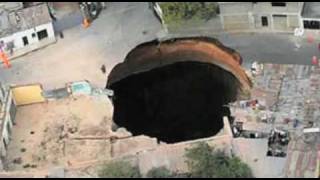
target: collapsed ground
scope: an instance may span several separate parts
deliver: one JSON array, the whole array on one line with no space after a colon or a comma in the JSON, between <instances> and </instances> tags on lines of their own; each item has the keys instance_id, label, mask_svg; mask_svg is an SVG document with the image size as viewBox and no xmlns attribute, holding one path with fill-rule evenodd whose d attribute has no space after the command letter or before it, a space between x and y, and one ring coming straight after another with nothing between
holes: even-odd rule
<instances>
[{"instance_id":1,"label":"collapsed ground","mask_svg":"<svg viewBox=\"0 0 320 180\"><path fill-rule=\"evenodd\" d=\"M238 88L238 81L232 74L217 66L211 64L195 62L181 62L154 69L147 72L132 75L116 83L111 86L115 93L113 98L114 108L114 120L117 125L126 128L135 135L145 134L152 137L156 137L161 141L171 143L213 136L223 127L222 117L228 114L229 109L224 106L235 98Z\"/></svg>"}]
</instances>

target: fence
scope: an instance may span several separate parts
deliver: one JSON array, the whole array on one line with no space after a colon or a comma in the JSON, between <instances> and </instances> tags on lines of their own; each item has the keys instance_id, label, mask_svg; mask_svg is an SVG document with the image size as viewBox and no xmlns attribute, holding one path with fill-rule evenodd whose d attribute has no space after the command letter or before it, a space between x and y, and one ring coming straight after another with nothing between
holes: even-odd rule
<instances>
[{"instance_id":1,"label":"fence","mask_svg":"<svg viewBox=\"0 0 320 180\"><path fill-rule=\"evenodd\" d=\"M1 107L0 112L0 129L1 127L0 136L0 169L4 169L4 164L3 160L6 155L11 133L12 132L12 128L15 122L16 108L16 104L13 98L11 89L6 89L1 83L0 85L0 103Z\"/></svg>"}]
</instances>

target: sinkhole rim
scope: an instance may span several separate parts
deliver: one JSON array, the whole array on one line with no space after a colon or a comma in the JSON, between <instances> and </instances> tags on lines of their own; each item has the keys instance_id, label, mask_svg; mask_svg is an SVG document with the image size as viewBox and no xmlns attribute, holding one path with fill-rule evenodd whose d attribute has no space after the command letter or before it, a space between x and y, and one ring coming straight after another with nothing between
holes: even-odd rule
<instances>
[{"instance_id":1,"label":"sinkhole rim","mask_svg":"<svg viewBox=\"0 0 320 180\"><path fill-rule=\"evenodd\" d=\"M174 38L163 41L155 40L140 44L128 53L124 61L116 65L109 74L106 88L114 90L115 95L117 95L116 91L111 87L133 76L139 75L169 66L173 66L178 63L202 63L211 65L220 68L226 72L233 75L239 84L237 87L238 94L247 96L249 91L252 86L252 83L241 66L242 57L237 52L230 48L226 47L217 40L213 38L205 37L188 37L184 38ZM114 112L113 123L116 123L115 117L116 111L116 106L111 96L111 100L114 105ZM135 136L132 130L129 129L125 126L119 126L124 127ZM144 135L154 137L144 133L136 135ZM190 140L184 140L173 143L177 143ZM216 136L215 135L207 136L209 137ZM232 101L235 101L238 96ZM179 57L177 58L171 58L173 57Z\"/></svg>"},{"instance_id":2,"label":"sinkhole rim","mask_svg":"<svg viewBox=\"0 0 320 180\"><path fill-rule=\"evenodd\" d=\"M223 117L226 116L230 117L230 110L223 105L235 100L238 92L233 87L237 87L240 85L236 83L230 85L229 82L237 82L237 80L232 74L217 66L208 63L190 62L181 62L150 70L150 71L132 75L114 84L110 87L114 92L116 98L112 100L114 107L113 123L125 128L134 136L144 135L155 138L159 141L170 144L206 138L214 137L224 128ZM187 68L191 68L200 75L205 75L206 79L204 81L200 81L196 80L197 83L203 84L202 86L212 90L213 86L216 86L222 83L221 87L223 90L217 96L209 91L198 90L194 92L196 97L206 97L210 99L214 98L219 101L213 103L213 100L209 101L212 107L217 110L213 113L209 110L205 108L191 108L190 111L201 116L202 113L208 114L203 117L198 119L201 125L196 125L194 120L189 118L184 122L184 111L178 110L181 104L180 102L170 102L174 104L178 113L176 119L172 119L172 111L163 110L162 106L160 106L160 112L164 111L169 114L163 116L156 111L152 110L152 114L157 113L155 117L151 119L149 115L145 115L145 111L148 111L148 106L153 107L152 104L145 104L141 105L140 101L146 102L145 95L137 95L143 89L150 89L154 84L158 84L159 80L164 76L157 76L162 71L172 71L177 69L175 68L181 69L181 67ZM191 85L190 78L193 79L194 73L190 73L186 82L183 75L176 78L182 80L187 88L189 85L191 90L198 89L190 86ZM176 132L170 131L162 123L173 125L178 123ZM224 72L229 81L226 80L217 76L217 74L222 72ZM194 101L199 103L199 107L204 107L208 104L202 101L198 101ZM212 86L202 82L212 79ZM136 100L138 101L133 104L124 102L123 99L127 101ZM175 86L170 92L174 91L181 86ZM181 123L189 127L183 127L179 128ZM140 117L131 112L132 108ZM167 83L166 78L165 81L159 83L163 85ZM164 96L161 88L159 96ZM187 100L188 104L192 104L193 100ZM202 72L203 68L208 69L208 72ZM138 82L138 85L135 84L138 80L142 82L142 86ZM143 108L141 109L136 109L135 105ZM136 96L140 98L134 98L130 99L131 96ZM214 126L207 126L208 123L214 124ZM166 118L162 119L157 117L158 115ZM183 87L177 91L181 91L186 88ZM151 81L153 83L150 85L143 86L145 84L150 84ZM138 119L140 118L147 119L147 121ZM228 114L224 114L227 108ZM181 74L176 72L172 75ZM159 102L157 97L154 101ZM168 104L171 100L166 99ZM172 97L172 93L167 95ZM144 79L149 79L149 82L148 82ZM187 96L181 96L186 99ZM219 96L223 96L223 98L218 98ZM125 116L131 118L122 118ZM170 90L172 86L168 86ZM126 91L130 88L130 92ZM122 100L118 100L118 98L122 98ZM131 91L138 93L131 93ZM119 115L123 113L126 115ZM121 107L125 105L127 107ZM158 78L154 79L155 76ZM208 73L213 75L208 75ZM156 130L157 132L152 132Z\"/></svg>"}]
</instances>

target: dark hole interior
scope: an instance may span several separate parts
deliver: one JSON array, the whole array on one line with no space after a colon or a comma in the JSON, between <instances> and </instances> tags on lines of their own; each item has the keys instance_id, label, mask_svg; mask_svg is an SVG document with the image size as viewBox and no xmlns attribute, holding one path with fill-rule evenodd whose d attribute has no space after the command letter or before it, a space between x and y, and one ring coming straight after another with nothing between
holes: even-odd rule
<instances>
[{"instance_id":1,"label":"dark hole interior","mask_svg":"<svg viewBox=\"0 0 320 180\"><path fill-rule=\"evenodd\" d=\"M158 140L171 143L213 136L219 132L223 127L223 121L222 119L224 115L229 115L229 108L222 106L235 99L237 94L238 81L232 74L217 66L211 64L195 62L180 62L174 64L165 66L141 73L132 75L113 84L109 88L114 90L113 102L114 104L114 122L119 126L125 127L134 135L139 135L144 134L149 136L158 138Z\"/></svg>"}]
</instances>

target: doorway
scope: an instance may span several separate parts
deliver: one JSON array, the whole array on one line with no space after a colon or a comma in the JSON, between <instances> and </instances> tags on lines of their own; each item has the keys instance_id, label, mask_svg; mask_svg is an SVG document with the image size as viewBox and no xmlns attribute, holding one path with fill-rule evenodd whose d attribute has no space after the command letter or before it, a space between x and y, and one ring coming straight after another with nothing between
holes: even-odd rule
<instances>
[{"instance_id":1,"label":"doorway","mask_svg":"<svg viewBox=\"0 0 320 180\"><path fill-rule=\"evenodd\" d=\"M23 40L23 45L26 46L29 44L27 36L25 36L21 39Z\"/></svg>"},{"instance_id":2,"label":"doorway","mask_svg":"<svg viewBox=\"0 0 320 180\"><path fill-rule=\"evenodd\" d=\"M265 26L263 27L268 26L268 18L266 16L262 16L261 18L262 22L262 26Z\"/></svg>"},{"instance_id":3,"label":"doorway","mask_svg":"<svg viewBox=\"0 0 320 180\"><path fill-rule=\"evenodd\" d=\"M46 29L45 29L43 30L42 30L38 32L37 33L37 34L39 41L48 37L48 34Z\"/></svg>"}]
</instances>

